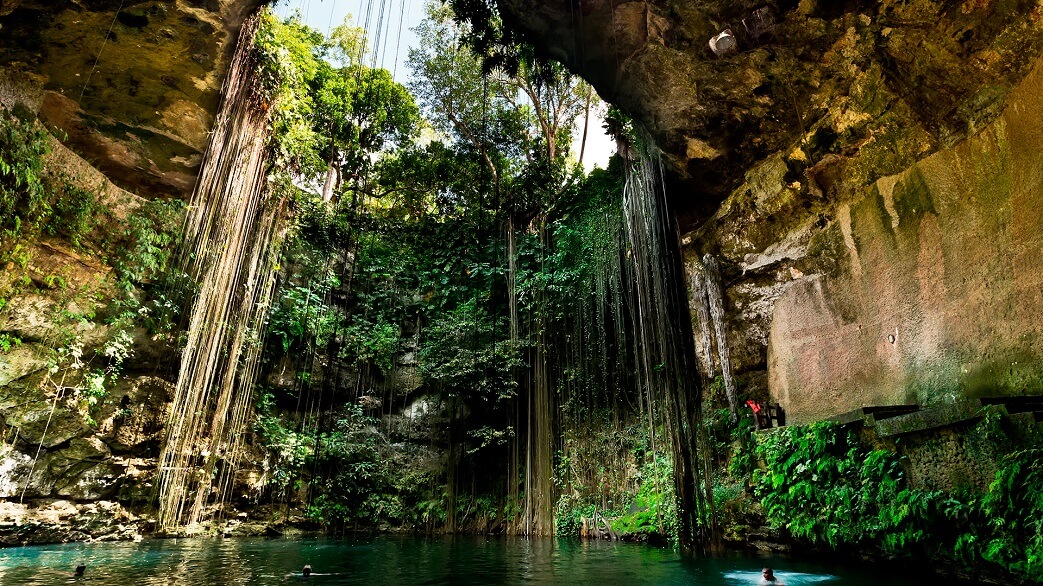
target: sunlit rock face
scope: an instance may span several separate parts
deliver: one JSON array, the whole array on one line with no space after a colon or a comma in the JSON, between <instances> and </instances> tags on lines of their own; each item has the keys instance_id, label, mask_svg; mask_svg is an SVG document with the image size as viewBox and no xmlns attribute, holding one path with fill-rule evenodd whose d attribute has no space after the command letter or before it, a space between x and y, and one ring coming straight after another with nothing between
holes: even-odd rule
<instances>
[{"instance_id":1,"label":"sunlit rock face","mask_svg":"<svg viewBox=\"0 0 1043 586\"><path fill-rule=\"evenodd\" d=\"M120 0L0 0L0 65L11 79L26 78L45 91L39 98L40 118L65 136L65 142L124 189L147 197L184 196L191 191L218 103L221 82L242 21L263 0L127 0L121 4Z\"/></svg>"},{"instance_id":2,"label":"sunlit rock face","mask_svg":"<svg viewBox=\"0 0 1043 586\"><path fill-rule=\"evenodd\" d=\"M886 131L920 132L923 139L909 143L910 152L896 152L868 174L893 173L919 155L960 138L1001 105L1006 91L1026 73L1040 47L1043 12L1035 2L982 0L959 2L912 0L871 2L835 1L573 0L499 0L509 22L525 31L529 40L591 81L603 97L621 106L650 131L675 170L693 179L673 197L684 224L691 226L704 219L739 184L749 167L779 151L801 146L805 153L787 159L787 177L796 181L814 164L822 182L833 181L838 169L826 170L828 156L849 158L863 149L878 148ZM737 43L737 51L717 58L708 41L729 29ZM767 7L775 27L753 26L754 10Z\"/></svg>"},{"instance_id":3,"label":"sunlit rock face","mask_svg":"<svg viewBox=\"0 0 1043 586\"><path fill-rule=\"evenodd\" d=\"M648 129L681 179L672 185L671 201L681 224L688 265L710 252L718 256L724 273L731 359L747 396L780 400L796 422L822 418L865 405L905 403L936 404L994 395L1031 394L1043 381L1042 256L1028 252L1041 250L1043 191L1039 160L1043 160L1043 75L1038 71L1043 33L1043 8L1036 2L906 0L871 2L781 1L773 2L500 0L511 21L530 32L530 39L589 79L606 98L619 104ZM742 24L763 6L774 13L775 29L756 38ZM729 28L737 49L718 58L708 42Z\"/></svg>"},{"instance_id":4,"label":"sunlit rock face","mask_svg":"<svg viewBox=\"0 0 1043 586\"><path fill-rule=\"evenodd\" d=\"M1037 394L1043 383L1043 233L1043 61L1009 97L1003 115L969 139L931 155L899 173L883 177L837 208L836 219L810 239L804 257L793 262L805 275L786 288L775 305L769 344L770 385L774 395L805 419L835 414L837 407L905 403L927 405L994 396Z\"/></svg>"}]
</instances>

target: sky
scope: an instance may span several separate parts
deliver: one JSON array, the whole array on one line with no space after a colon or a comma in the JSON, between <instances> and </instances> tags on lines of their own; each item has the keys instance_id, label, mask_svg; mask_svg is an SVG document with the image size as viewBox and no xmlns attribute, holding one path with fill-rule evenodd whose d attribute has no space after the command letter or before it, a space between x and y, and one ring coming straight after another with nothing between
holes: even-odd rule
<instances>
[{"instance_id":1,"label":"sky","mask_svg":"<svg viewBox=\"0 0 1043 586\"><path fill-rule=\"evenodd\" d=\"M408 85L412 73L407 63L409 49L418 43L417 35L413 30L424 18L424 0L383 0L379 1L356 0L278 0L274 7L277 14L285 18L299 10L306 24L327 34L336 26L342 23L347 15L352 15L355 25L367 28L370 38L378 38L378 29L382 30L379 38L387 39L379 46L377 65L391 71L397 82ZM589 171L595 166L606 167L609 158L615 151L615 141L604 133L600 113L603 108L596 114L592 111L583 166ZM578 156L582 131L582 116L573 132L572 152ZM379 13L382 5L386 8L382 20Z\"/></svg>"}]
</instances>

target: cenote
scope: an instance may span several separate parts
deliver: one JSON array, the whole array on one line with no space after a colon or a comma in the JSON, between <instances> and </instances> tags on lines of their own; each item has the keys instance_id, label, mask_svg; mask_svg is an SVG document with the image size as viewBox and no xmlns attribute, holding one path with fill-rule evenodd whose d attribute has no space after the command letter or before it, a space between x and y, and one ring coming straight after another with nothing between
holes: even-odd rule
<instances>
[{"instance_id":1,"label":"cenote","mask_svg":"<svg viewBox=\"0 0 1043 586\"><path fill-rule=\"evenodd\" d=\"M314 569L308 584L413 584L417 585L486 584L607 584L735 586L757 584L765 564L774 568L780 581L791 586L844 584L856 586L885 583L896 586L921 585L926 577L903 572L898 575L890 567L851 569L840 564L818 563L771 557L687 557L667 549L618 542L553 539L452 536L431 538L382 536L362 539L174 539L133 542L36 546L4 551L0 556L0 580L3 584L40 585L75 583L106 585L140 584L145 585L176 584L185 586L301 583L301 570L306 563ZM82 578L71 577L75 567L82 563L88 567Z\"/></svg>"},{"instance_id":2,"label":"cenote","mask_svg":"<svg viewBox=\"0 0 1043 586\"><path fill-rule=\"evenodd\" d=\"M0 584L63 584L83 562L83 582L102 584L273 584L293 580L309 564L316 584L748 584L769 564L783 584L904 584L964 578L1012 585L1043 580L1043 25L1040 1L834 0L0 0L0 548Z\"/></svg>"}]
</instances>

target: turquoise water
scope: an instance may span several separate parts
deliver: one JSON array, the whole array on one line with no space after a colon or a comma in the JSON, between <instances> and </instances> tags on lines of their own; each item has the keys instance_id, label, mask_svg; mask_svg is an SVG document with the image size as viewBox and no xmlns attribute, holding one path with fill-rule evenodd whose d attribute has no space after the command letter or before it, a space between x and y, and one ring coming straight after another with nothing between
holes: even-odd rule
<instances>
[{"instance_id":1,"label":"turquoise water","mask_svg":"<svg viewBox=\"0 0 1043 586\"><path fill-rule=\"evenodd\" d=\"M310 585L377 584L437 585L444 584L587 584L598 586L656 584L742 585L759 583L761 566L771 565L782 583L788 586L813 585L922 585L926 579L887 572L886 578L862 568L742 556L708 559L690 558L666 549L624 543L472 537L442 537L434 538L381 536L343 539L190 539L150 540L137 543L102 543L25 547L0 550L0 585L82 584L86 586L176 585L183 586L301 583L300 569L309 563L316 574L306 581ZM83 578L73 578L73 569L82 562L88 566Z\"/></svg>"}]
</instances>

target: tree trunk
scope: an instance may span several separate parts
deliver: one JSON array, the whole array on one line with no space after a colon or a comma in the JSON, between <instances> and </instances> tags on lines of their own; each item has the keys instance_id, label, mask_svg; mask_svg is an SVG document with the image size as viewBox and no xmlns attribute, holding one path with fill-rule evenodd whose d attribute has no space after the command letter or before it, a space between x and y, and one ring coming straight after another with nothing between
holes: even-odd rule
<instances>
[{"instance_id":1,"label":"tree trunk","mask_svg":"<svg viewBox=\"0 0 1043 586\"><path fill-rule=\"evenodd\" d=\"M336 189L340 184L340 171L338 166L332 158L327 171L327 173L322 194L322 199L324 203L328 203L332 201Z\"/></svg>"}]
</instances>

